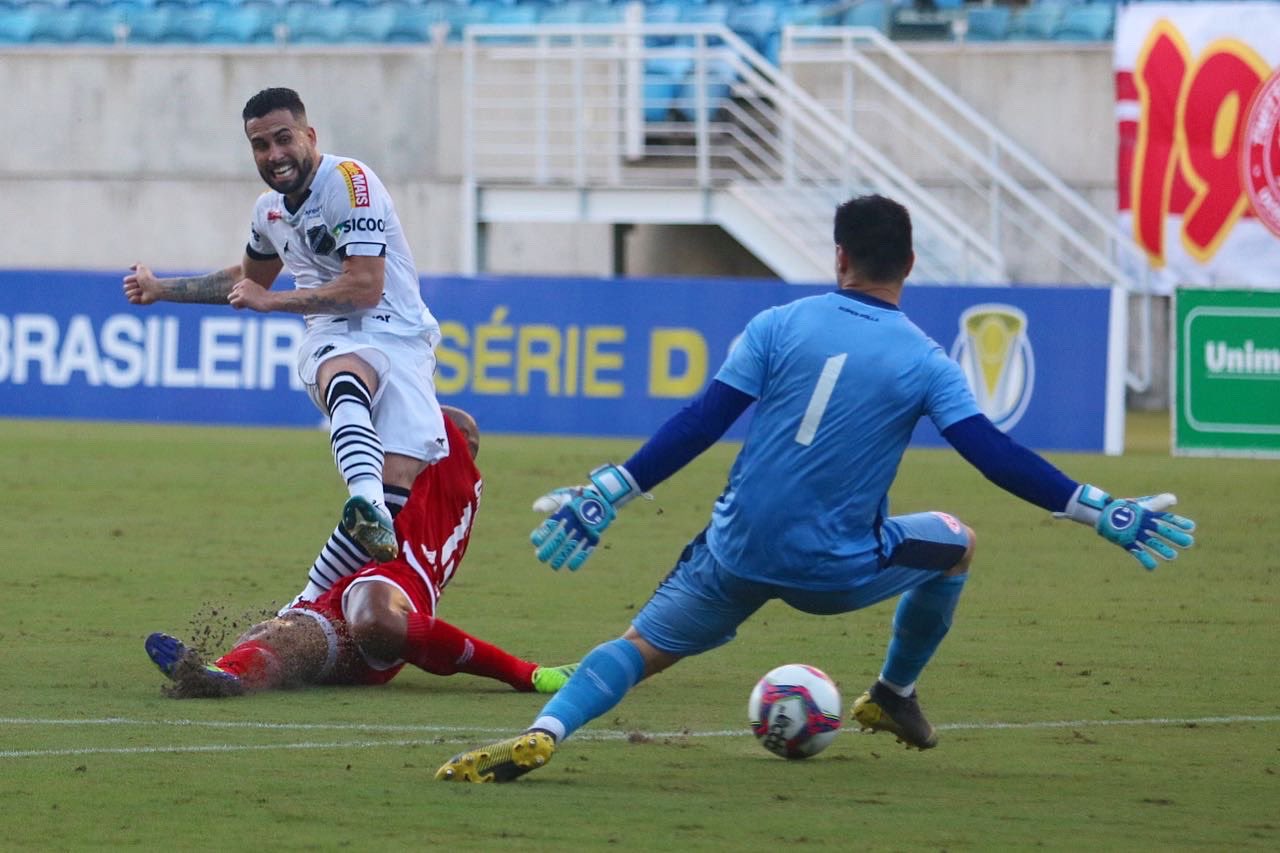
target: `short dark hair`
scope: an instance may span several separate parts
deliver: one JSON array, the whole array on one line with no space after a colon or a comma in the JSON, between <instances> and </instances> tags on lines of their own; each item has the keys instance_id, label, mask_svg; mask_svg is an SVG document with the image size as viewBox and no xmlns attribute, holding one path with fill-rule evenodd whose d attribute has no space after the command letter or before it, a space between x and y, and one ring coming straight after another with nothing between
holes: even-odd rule
<instances>
[{"instance_id":1,"label":"short dark hair","mask_svg":"<svg viewBox=\"0 0 1280 853\"><path fill-rule=\"evenodd\" d=\"M910 216L906 208L897 202L879 195L866 195L850 199L837 208L834 220L834 240L844 251L855 271L868 280L878 282L903 281L909 271L912 258L912 229Z\"/></svg>"},{"instance_id":2,"label":"short dark hair","mask_svg":"<svg viewBox=\"0 0 1280 853\"><path fill-rule=\"evenodd\" d=\"M288 109L295 119L305 122L306 118L305 107L298 93L290 88L280 87L273 87L261 90L247 101L242 112L242 119L245 123L251 119L260 118L274 111L281 109Z\"/></svg>"}]
</instances>

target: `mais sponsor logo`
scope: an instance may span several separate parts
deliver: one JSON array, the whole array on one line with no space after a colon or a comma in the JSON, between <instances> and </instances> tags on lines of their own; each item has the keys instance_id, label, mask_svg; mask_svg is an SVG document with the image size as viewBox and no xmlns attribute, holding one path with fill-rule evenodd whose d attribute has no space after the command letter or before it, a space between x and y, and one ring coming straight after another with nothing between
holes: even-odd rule
<instances>
[{"instance_id":1,"label":"mais sponsor logo","mask_svg":"<svg viewBox=\"0 0 1280 853\"><path fill-rule=\"evenodd\" d=\"M343 161L338 166L339 171L343 174L347 185L351 207L370 207L370 200L368 179L362 168L356 163L352 161Z\"/></svg>"}]
</instances>

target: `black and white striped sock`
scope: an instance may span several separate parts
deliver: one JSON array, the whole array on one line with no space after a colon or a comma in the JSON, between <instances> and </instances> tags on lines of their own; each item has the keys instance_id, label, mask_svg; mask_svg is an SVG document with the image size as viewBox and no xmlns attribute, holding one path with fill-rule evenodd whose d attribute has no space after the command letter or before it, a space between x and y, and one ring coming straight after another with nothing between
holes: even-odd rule
<instances>
[{"instance_id":1,"label":"black and white striped sock","mask_svg":"<svg viewBox=\"0 0 1280 853\"><path fill-rule=\"evenodd\" d=\"M327 388L326 403L330 416L330 437L334 460L352 495L359 495L375 503L381 503L384 453L380 439L372 423L372 396L366 384L354 373L342 372L334 376Z\"/></svg>"},{"instance_id":2,"label":"black and white striped sock","mask_svg":"<svg viewBox=\"0 0 1280 853\"><path fill-rule=\"evenodd\" d=\"M340 579L361 569L371 559L363 548L351 538L339 523L321 550L308 573L308 584L299 597L312 601ZM384 496L386 506L393 518L402 510L409 497L409 490L401 487L387 485Z\"/></svg>"}]
</instances>

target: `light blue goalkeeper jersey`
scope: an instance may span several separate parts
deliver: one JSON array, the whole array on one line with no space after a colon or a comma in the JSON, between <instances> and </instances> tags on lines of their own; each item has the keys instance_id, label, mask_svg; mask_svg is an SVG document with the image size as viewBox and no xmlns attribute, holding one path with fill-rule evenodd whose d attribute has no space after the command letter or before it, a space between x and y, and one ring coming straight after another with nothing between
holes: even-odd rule
<instances>
[{"instance_id":1,"label":"light blue goalkeeper jersey","mask_svg":"<svg viewBox=\"0 0 1280 853\"><path fill-rule=\"evenodd\" d=\"M901 311L885 302L837 291L768 309L754 317L714 378L758 399L745 442L730 472L727 488L715 505L707 537L712 554L728 570L738 576L793 587L822 590L849 587L854 577L876 571L880 557L876 531L888 512L888 492L917 421L928 415L939 430L980 412L960 367Z\"/></svg>"}]
</instances>

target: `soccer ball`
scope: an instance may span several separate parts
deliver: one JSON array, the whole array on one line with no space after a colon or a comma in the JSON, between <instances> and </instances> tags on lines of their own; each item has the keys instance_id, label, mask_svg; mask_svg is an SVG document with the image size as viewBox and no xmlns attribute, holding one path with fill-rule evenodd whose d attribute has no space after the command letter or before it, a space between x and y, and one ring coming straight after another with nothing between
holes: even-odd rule
<instances>
[{"instance_id":1,"label":"soccer ball","mask_svg":"<svg viewBox=\"0 0 1280 853\"><path fill-rule=\"evenodd\" d=\"M771 670L758 681L749 698L748 719L753 733L768 751L788 759L806 758L821 752L834 740L841 726L842 701L836 685L825 673L815 667L803 664L787 664Z\"/></svg>"}]
</instances>

